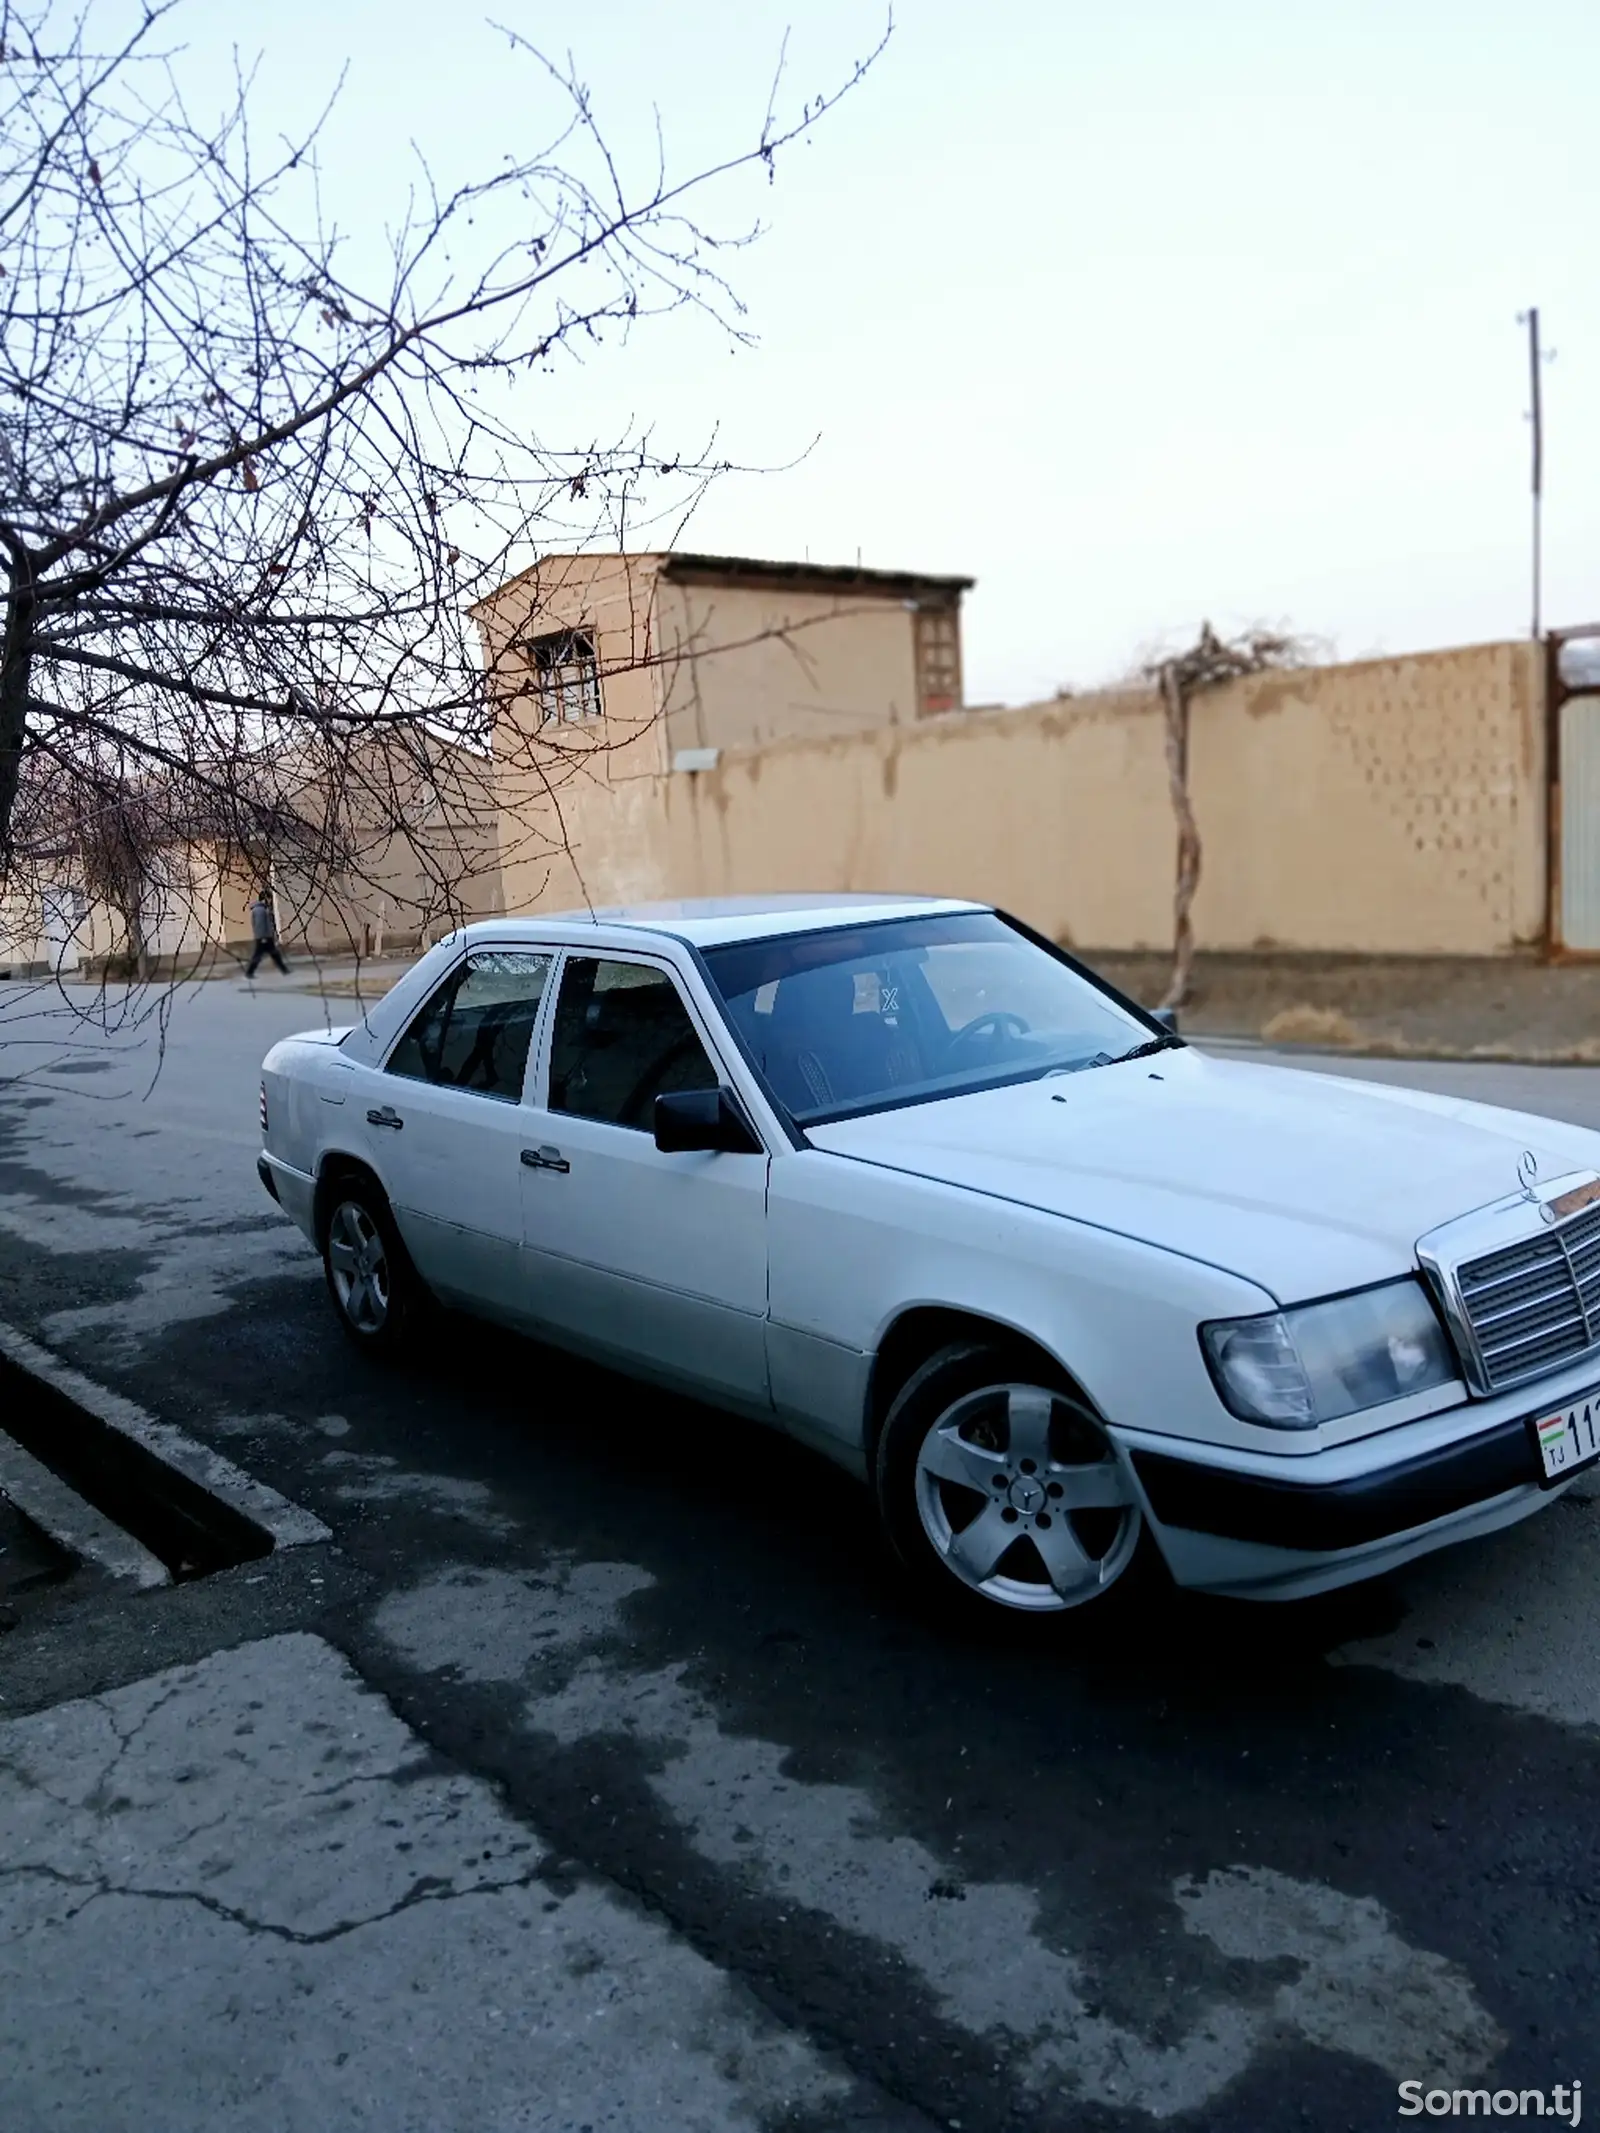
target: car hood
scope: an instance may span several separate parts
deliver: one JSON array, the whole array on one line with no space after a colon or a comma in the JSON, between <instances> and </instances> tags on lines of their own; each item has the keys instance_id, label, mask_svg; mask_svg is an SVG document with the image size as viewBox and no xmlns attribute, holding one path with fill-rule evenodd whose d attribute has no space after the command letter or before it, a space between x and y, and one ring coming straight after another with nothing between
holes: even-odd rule
<instances>
[{"instance_id":1,"label":"car hood","mask_svg":"<svg viewBox=\"0 0 1600 2133\"><path fill-rule=\"evenodd\" d=\"M808 1129L812 1143L838 1155L939 1180L1093 1224L1231 1270L1288 1302L1392 1277L1415 1265L1415 1239L1444 1220L1516 1193L1521 1152L1532 1149L1543 1177L1600 1169L1600 1133L1472 1102L1305 1071L1219 1059L1188 1048L1102 1068L902 1108Z\"/></svg>"}]
</instances>

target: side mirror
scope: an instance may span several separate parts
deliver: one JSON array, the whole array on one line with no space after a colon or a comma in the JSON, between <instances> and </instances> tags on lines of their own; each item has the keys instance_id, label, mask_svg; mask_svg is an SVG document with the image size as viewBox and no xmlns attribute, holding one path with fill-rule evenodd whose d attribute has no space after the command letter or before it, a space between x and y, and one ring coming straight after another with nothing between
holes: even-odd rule
<instances>
[{"instance_id":1,"label":"side mirror","mask_svg":"<svg viewBox=\"0 0 1600 2133\"><path fill-rule=\"evenodd\" d=\"M1152 1020L1162 1029L1173 1036L1179 1034L1179 1024L1176 1010L1168 1007L1159 1007L1148 1011Z\"/></svg>"},{"instance_id":2,"label":"side mirror","mask_svg":"<svg viewBox=\"0 0 1600 2133\"><path fill-rule=\"evenodd\" d=\"M654 1110L654 1143L661 1152L717 1152L759 1154L763 1150L732 1091L724 1085L711 1089L672 1092L656 1096Z\"/></svg>"}]
</instances>

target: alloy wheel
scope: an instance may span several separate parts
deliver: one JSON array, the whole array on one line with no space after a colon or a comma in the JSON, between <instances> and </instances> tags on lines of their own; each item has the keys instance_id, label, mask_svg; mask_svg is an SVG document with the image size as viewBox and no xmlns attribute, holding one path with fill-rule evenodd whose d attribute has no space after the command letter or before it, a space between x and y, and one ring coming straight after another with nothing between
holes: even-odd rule
<instances>
[{"instance_id":1,"label":"alloy wheel","mask_svg":"<svg viewBox=\"0 0 1600 2133\"><path fill-rule=\"evenodd\" d=\"M330 1221L327 1248L329 1267L338 1304L352 1327L365 1335L381 1332L390 1314L391 1294L388 1261L383 1238L369 1210L357 1200L340 1202Z\"/></svg>"},{"instance_id":2,"label":"alloy wheel","mask_svg":"<svg viewBox=\"0 0 1600 2133\"><path fill-rule=\"evenodd\" d=\"M1100 1597L1128 1568L1138 1544L1143 1519L1130 1476L1098 1422L1071 1395L1021 1383L989 1386L955 1401L929 1428L918 1451L915 1482L918 1511L926 1538L952 1574L984 1597L1014 1609L1055 1613Z\"/></svg>"}]
</instances>

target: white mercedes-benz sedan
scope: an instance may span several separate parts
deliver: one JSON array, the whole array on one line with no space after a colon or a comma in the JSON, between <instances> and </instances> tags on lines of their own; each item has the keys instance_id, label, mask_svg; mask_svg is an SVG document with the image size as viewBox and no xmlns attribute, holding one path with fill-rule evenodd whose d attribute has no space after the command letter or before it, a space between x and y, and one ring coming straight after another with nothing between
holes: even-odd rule
<instances>
[{"instance_id":1,"label":"white mercedes-benz sedan","mask_svg":"<svg viewBox=\"0 0 1600 2133\"><path fill-rule=\"evenodd\" d=\"M393 1350L437 1300L793 1433L870 1484L899 1557L935 1591L960 1604L1057 1616L1128 1589L1130 1569L1160 1559L1178 1585L1262 1598L1313 1594L1530 1515L1600 1454L1600 1134L1466 1102L1205 1055L1021 923L983 905L930 899L778 897L480 922L442 941L352 1028L285 1039L263 1063L261 1181L320 1251L342 1326L366 1350Z\"/></svg>"}]
</instances>

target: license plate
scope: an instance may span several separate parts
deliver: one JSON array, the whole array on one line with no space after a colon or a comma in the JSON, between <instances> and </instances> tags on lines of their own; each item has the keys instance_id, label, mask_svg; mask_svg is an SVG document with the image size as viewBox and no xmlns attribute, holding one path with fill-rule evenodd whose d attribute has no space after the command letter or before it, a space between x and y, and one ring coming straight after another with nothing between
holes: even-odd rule
<instances>
[{"instance_id":1,"label":"license plate","mask_svg":"<svg viewBox=\"0 0 1600 2133\"><path fill-rule=\"evenodd\" d=\"M1600 1391L1568 1407L1530 1420L1530 1427L1541 1458L1543 1480L1547 1484L1567 1479L1571 1474L1600 1460Z\"/></svg>"}]
</instances>

